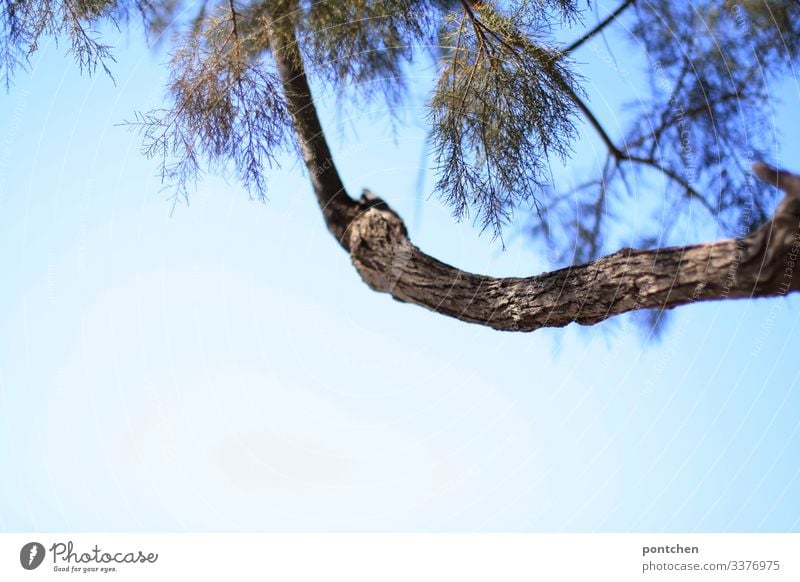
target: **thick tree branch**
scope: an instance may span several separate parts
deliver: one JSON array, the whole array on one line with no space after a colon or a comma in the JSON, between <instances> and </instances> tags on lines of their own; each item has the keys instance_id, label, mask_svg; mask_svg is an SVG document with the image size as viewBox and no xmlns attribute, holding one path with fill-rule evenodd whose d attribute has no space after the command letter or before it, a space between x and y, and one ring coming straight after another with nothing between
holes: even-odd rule
<instances>
[{"instance_id":1,"label":"thick tree branch","mask_svg":"<svg viewBox=\"0 0 800 582\"><path fill-rule=\"evenodd\" d=\"M271 47L278 72L281 79L289 111L298 140L302 156L309 173L312 184L329 230L341 244L348 224L358 213L358 204L348 196L333 160L318 117L302 62L296 38L293 33L280 30L268 22ZM282 15L272 14L273 21L277 21Z\"/></svg>"},{"instance_id":2,"label":"thick tree branch","mask_svg":"<svg viewBox=\"0 0 800 582\"><path fill-rule=\"evenodd\" d=\"M794 271L800 251L800 178L758 165L757 175L776 178L772 181L787 191L772 220L747 237L696 245L648 250L625 249L593 262L526 278L493 278L467 273L445 264L423 253L409 241L402 220L388 208L372 208L351 224L347 244L354 264L365 282L375 290L389 293L397 299L423 306L460 319L502 330L531 331L544 327L560 327L570 323L593 324L618 314L643 308L669 308L702 300L781 296L800 289L800 277Z\"/></svg>"},{"instance_id":3,"label":"thick tree branch","mask_svg":"<svg viewBox=\"0 0 800 582\"><path fill-rule=\"evenodd\" d=\"M497 278L467 273L425 254L410 242L403 220L380 199L367 193L355 201L345 193L319 122L294 38L274 38L273 50L307 169L328 227L342 244L365 283L376 291L390 293L396 300L412 303L458 319L508 331L531 331L544 327L560 327L571 323L594 324L620 313L646 308L664 309L703 300L781 296L800 289L800 276L795 275L796 261L800 252L800 178L759 164L753 170L762 179L787 192L771 221L742 239L727 239L705 244L647 250L624 249L590 263L525 278Z\"/></svg>"}]
</instances>

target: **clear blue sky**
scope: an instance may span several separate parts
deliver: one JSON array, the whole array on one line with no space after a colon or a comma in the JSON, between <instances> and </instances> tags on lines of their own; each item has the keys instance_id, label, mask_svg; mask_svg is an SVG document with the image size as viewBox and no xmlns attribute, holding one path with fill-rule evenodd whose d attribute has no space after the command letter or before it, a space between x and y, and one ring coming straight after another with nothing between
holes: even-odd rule
<instances>
[{"instance_id":1,"label":"clear blue sky","mask_svg":"<svg viewBox=\"0 0 800 582\"><path fill-rule=\"evenodd\" d=\"M59 48L43 46L29 73L19 75L0 113L0 531L410 530L565 531L621 530L782 531L800 529L800 385L796 356L799 298L711 303L678 309L662 341L649 344L626 318L586 329L543 330L529 335L500 333L445 318L368 290L324 227L306 179L294 161L270 175L270 202L253 203L234 181L211 175L202 180L188 207L179 205L173 216L152 164L139 153L140 138L116 124L160 102L165 77L160 57L144 51L134 33L117 41L116 87L105 77L83 78ZM423 250L460 267L490 274L532 274L550 267L531 246L516 238L505 252L468 224L455 224L436 198L419 200L416 183L425 134L420 125L392 133L350 112L344 119L326 115L341 172L353 193L366 186L385 197L410 223L412 238ZM636 97L612 76L601 55L587 50L581 56L592 80L593 108L613 114L621 102ZM778 162L800 172L796 84L777 87L784 103L771 114L784 136ZM587 132L578 163L599 146Z\"/></svg>"}]
</instances>

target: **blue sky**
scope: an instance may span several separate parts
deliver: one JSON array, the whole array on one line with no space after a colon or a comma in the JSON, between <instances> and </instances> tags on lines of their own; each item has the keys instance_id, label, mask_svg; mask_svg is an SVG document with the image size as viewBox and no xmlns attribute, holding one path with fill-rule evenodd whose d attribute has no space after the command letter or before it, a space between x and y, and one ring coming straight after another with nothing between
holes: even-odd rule
<instances>
[{"instance_id":1,"label":"blue sky","mask_svg":"<svg viewBox=\"0 0 800 582\"><path fill-rule=\"evenodd\" d=\"M505 334L448 319L368 290L325 229L301 168L289 159L270 176L269 202L253 203L234 181L206 175L190 202L172 213L153 164L140 154L140 139L118 123L160 102L165 75L160 56L146 52L133 34L117 41L116 86L103 76L84 78L54 45L41 48L29 73L19 74L0 111L0 527L4 531L328 531L332 530L441 531L797 531L800 525L800 385L794 352L799 299L711 302L678 309L661 341L648 344L634 323L625 318L594 327ZM419 125L393 134L374 119L348 116L342 141L332 107L325 112L341 173L353 193L366 186L387 199L409 222L412 239L425 251L459 267L495 275L532 274L550 267L533 246L515 238L505 252L467 223L455 224L439 201L419 196L416 186L425 134ZM619 90L600 53L582 52L594 109L613 114L630 95ZM797 85L775 87L783 102L772 114L784 134L779 162L798 171ZM578 149L580 163L600 147L589 133Z\"/></svg>"}]
</instances>

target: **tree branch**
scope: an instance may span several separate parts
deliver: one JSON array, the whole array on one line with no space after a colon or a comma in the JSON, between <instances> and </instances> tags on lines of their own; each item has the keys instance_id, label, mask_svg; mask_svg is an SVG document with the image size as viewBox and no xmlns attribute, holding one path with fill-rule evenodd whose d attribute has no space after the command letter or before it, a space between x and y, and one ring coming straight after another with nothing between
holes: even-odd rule
<instances>
[{"instance_id":1,"label":"tree branch","mask_svg":"<svg viewBox=\"0 0 800 582\"><path fill-rule=\"evenodd\" d=\"M353 200L345 192L320 125L294 36L289 32L285 36L273 34L273 50L303 156L328 227L348 252L358 273L372 290L388 293L399 301L412 303L458 319L507 331L531 331L545 327L561 327L571 323L594 324L618 314L645 308L664 309L703 300L781 296L800 289L800 278L794 271L800 247L800 177L757 164L753 170L762 179L787 192L771 221L746 237L703 244L647 250L624 249L590 263L525 278L496 278L468 273L428 256L410 242L403 220L379 198L365 192L359 200Z\"/></svg>"},{"instance_id":2,"label":"tree branch","mask_svg":"<svg viewBox=\"0 0 800 582\"><path fill-rule=\"evenodd\" d=\"M647 250L624 249L593 262L525 278L495 278L471 274L445 264L422 252L409 241L402 220L387 207L369 209L351 224L347 243L354 265L365 282L376 291L387 292L399 300L423 306L458 319L510 331L531 331L544 327L561 327L571 323L594 324L618 314L645 308L663 309L704 300L781 296L800 289L800 277L794 271L800 248L800 178L757 165L758 176L780 176L774 181L787 191L772 220L750 235L740 239L727 239L705 244Z\"/></svg>"},{"instance_id":3,"label":"tree branch","mask_svg":"<svg viewBox=\"0 0 800 582\"><path fill-rule=\"evenodd\" d=\"M603 30L630 6L634 4L636 0L625 0L622 4L592 29L584 35L562 50L562 55L568 55L587 42Z\"/></svg>"},{"instance_id":4,"label":"tree branch","mask_svg":"<svg viewBox=\"0 0 800 582\"><path fill-rule=\"evenodd\" d=\"M584 116L600 137L607 148L610 156L614 159L616 163L627 162L635 163L647 166L659 171L667 178L681 186L689 197L698 201L709 213L714 214L715 208L687 181L652 157L645 157L629 154L627 148L623 149L617 146L597 118L577 93L569 88L569 93L573 101Z\"/></svg>"},{"instance_id":5,"label":"tree branch","mask_svg":"<svg viewBox=\"0 0 800 582\"><path fill-rule=\"evenodd\" d=\"M333 160L331 152L320 123L303 66L296 37L292 31L279 31L273 23L284 15L271 13L271 20L267 21L273 55L282 84L288 108L304 162L310 174L310 179L329 230L341 244L347 227L360 210L358 204L348 196Z\"/></svg>"}]
</instances>

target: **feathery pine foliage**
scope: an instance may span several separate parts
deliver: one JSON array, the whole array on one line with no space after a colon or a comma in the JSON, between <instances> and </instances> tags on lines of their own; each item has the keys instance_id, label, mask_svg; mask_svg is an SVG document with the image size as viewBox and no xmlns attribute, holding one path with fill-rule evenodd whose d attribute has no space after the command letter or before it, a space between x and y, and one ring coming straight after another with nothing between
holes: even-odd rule
<instances>
[{"instance_id":1,"label":"feathery pine foliage","mask_svg":"<svg viewBox=\"0 0 800 582\"><path fill-rule=\"evenodd\" d=\"M476 208L483 227L490 227L497 235L513 209L526 201L536 202L536 196L545 182L549 156L555 154L565 159L575 132L574 122L575 104L573 99L578 89L562 54L545 43L524 33L516 24L518 18L504 15L485 5L473 9L469 5L460 13L450 13L445 19L442 42L446 55L443 59L442 73L431 100L432 139L440 171L438 188L459 218ZM543 8L541 18L545 20L548 14Z\"/></svg>"},{"instance_id":2,"label":"feathery pine foliage","mask_svg":"<svg viewBox=\"0 0 800 582\"><path fill-rule=\"evenodd\" d=\"M143 133L146 153L161 160L164 178L183 192L205 165L231 167L255 197L266 195L265 172L279 153L296 149L287 107L271 58L270 33L295 35L307 74L359 105L380 99L395 107L408 97L404 81L408 67L434 59L440 75L429 98L430 140L438 171L438 193L458 217L470 216L497 236L516 210L538 210L539 231L560 242L565 260L583 260L601 253L609 199L625 200L627 169L661 176L671 187L676 207L696 200L735 235L743 220L756 226L769 211L769 197L750 181L746 163L772 146L767 83L792 69L800 51L800 3L796 0L698 0L690 3L667 0L621 0L613 16L591 31L593 3L576 0L223 0L202 2L133 0L0 0L1 64L7 83L47 36L59 40L87 72L109 68L111 49L101 41L104 26L122 26L140 18L149 33L171 42L169 100L164 109L138 114L133 123ZM632 41L626 50L643 50L648 58L651 95L624 136L611 136L586 102L575 53L622 21ZM581 188L567 192L549 183L550 164L567 162L582 119L601 136L608 150L607 164Z\"/></svg>"}]
</instances>

